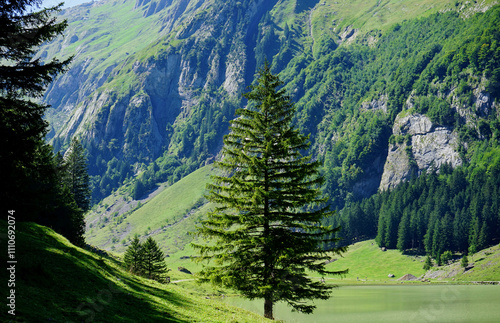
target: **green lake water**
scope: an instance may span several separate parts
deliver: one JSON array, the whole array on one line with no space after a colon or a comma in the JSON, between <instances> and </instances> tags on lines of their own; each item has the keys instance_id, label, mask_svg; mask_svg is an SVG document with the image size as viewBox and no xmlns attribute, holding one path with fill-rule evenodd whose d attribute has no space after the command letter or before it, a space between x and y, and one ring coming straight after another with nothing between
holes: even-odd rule
<instances>
[{"instance_id":1,"label":"green lake water","mask_svg":"<svg viewBox=\"0 0 500 323\"><path fill-rule=\"evenodd\" d=\"M334 290L332 296L329 300L321 300L313 302L317 307L314 313L309 315L292 312L288 306L283 303L278 303L274 309L275 319L293 322L321 323L326 322L384 322L500 322L500 285L422 285L418 286L344 286ZM250 301L245 299L234 297L224 298L225 302L263 315L263 300Z\"/></svg>"}]
</instances>

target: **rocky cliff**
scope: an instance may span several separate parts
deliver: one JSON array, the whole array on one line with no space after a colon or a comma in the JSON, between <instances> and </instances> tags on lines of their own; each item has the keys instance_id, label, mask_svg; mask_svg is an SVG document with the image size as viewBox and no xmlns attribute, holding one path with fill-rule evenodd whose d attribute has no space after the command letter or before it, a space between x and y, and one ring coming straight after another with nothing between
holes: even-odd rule
<instances>
[{"instance_id":1,"label":"rocky cliff","mask_svg":"<svg viewBox=\"0 0 500 323\"><path fill-rule=\"evenodd\" d=\"M111 153L118 158L128 158L129 162L151 162L168 149L177 150L186 148L170 142L172 137L199 106L207 92L218 88L229 99L239 96L245 86L245 74L250 67L247 57L246 39L250 38L263 14L273 3L262 1L252 1L232 3L203 1L138 1L132 10L145 12L144 18L155 15L150 21L163 25L149 31L163 33L163 37L153 37L149 39L154 56L144 60L137 57L138 50L132 48L123 55L116 57L116 62L100 71L98 59L90 57L82 59L85 50L94 50L89 33L73 30L69 38L78 39L82 44L74 64L70 71L56 81L47 92L46 101L54 106L63 122L55 123L58 141L65 144L71 136L78 134L96 146L107 146L111 139L116 147ZM86 18L78 11L72 18L80 22ZM65 38L58 44L62 47L69 41ZM105 19L114 20L109 12ZM173 32L169 35L164 29L168 29ZM155 42L161 41L166 45L159 45Z\"/></svg>"},{"instance_id":2,"label":"rocky cliff","mask_svg":"<svg viewBox=\"0 0 500 323\"><path fill-rule=\"evenodd\" d=\"M405 110L396 117L393 128L393 133L396 142L389 144L389 150L384 167L384 171L380 183L380 189L384 190L392 188L401 182L419 174L423 171L438 169L441 165L446 163L455 167L461 165L462 161L457 151L458 145L458 138L457 133L446 127L440 127L433 124L429 117L419 114L408 114Z\"/></svg>"}]
</instances>

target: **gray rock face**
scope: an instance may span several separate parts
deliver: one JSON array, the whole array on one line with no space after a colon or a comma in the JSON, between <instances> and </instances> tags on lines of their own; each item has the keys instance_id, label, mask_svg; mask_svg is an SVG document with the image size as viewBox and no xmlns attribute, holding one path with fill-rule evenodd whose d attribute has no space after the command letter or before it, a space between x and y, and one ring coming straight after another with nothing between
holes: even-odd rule
<instances>
[{"instance_id":1,"label":"gray rock face","mask_svg":"<svg viewBox=\"0 0 500 323\"><path fill-rule=\"evenodd\" d=\"M354 29L352 25L345 27L343 31L339 34L341 42L348 42L354 40L357 34L358 30L356 29Z\"/></svg>"},{"instance_id":2,"label":"gray rock face","mask_svg":"<svg viewBox=\"0 0 500 323\"><path fill-rule=\"evenodd\" d=\"M408 134L413 135L423 135L432 131L433 129L433 125L430 119L426 116L418 114L413 114L403 117L398 116L395 121L393 128L393 135L404 135Z\"/></svg>"},{"instance_id":3,"label":"gray rock face","mask_svg":"<svg viewBox=\"0 0 500 323\"><path fill-rule=\"evenodd\" d=\"M370 102L363 102L361 108L365 110L375 110L373 111L381 110L385 113L387 113L387 104L388 96L386 95L381 95L379 99L378 100L374 99Z\"/></svg>"},{"instance_id":4,"label":"gray rock face","mask_svg":"<svg viewBox=\"0 0 500 323\"><path fill-rule=\"evenodd\" d=\"M72 136L77 135L92 143L91 154L101 154L100 150L105 149L104 159L123 158L132 164L152 161L165 152L179 155L179 150L184 148L182 141L187 121L195 113L206 113L208 99L201 108L200 102L207 94L218 89L224 99L237 100L244 89L249 66L247 55L249 40L262 16L271 4L262 0L248 2L244 11L240 2L215 5L199 0L135 0L135 8L146 16L162 13L151 19L163 26L160 32L166 34L175 27L175 47L166 42L157 48L158 55L146 59L138 58L133 50L120 56L116 63L99 72L94 71L97 62L90 59L78 60L69 71L52 84L46 94L45 101L59 109L54 129L54 138L63 144L68 142ZM75 29L74 41L82 41L99 32L97 28L82 33ZM123 88L108 84L119 78ZM212 146L208 157L217 153L216 148ZM79 23L85 21L84 17L79 17ZM60 113L61 107L65 108L65 114ZM241 9L244 15L235 15ZM158 36L158 42L164 37ZM213 105L222 106L220 102Z\"/></svg>"},{"instance_id":5,"label":"gray rock face","mask_svg":"<svg viewBox=\"0 0 500 323\"><path fill-rule=\"evenodd\" d=\"M412 168L410 164L410 161L406 152L406 144L398 145L392 145L392 143L389 147L389 151L384 167L382 178L379 186L379 190L386 190L390 188L394 188L399 182L409 179L412 175Z\"/></svg>"},{"instance_id":6,"label":"gray rock face","mask_svg":"<svg viewBox=\"0 0 500 323\"><path fill-rule=\"evenodd\" d=\"M445 127L436 127L427 116L419 114L411 114L403 117L404 111L396 118L393 128L393 134L398 138L410 136L410 140L399 143L391 144L389 148L389 152L384 166L384 170L379 188L381 190L386 190L394 187L401 182L428 169L438 168L445 163L449 163L454 167L461 165L462 162L456 149L458 141L458 135Z\"/></svg>"},{"instance_id":7,"label":"gray rock face","mask_svg":"<svg viewBox=\"0 0 500 323\"><path fill-rule=\"evenodd\" d=\"M445 163L449 163L454 167L462 164L461 160L457 151L456 151L458 135L452 132L448 129L443 127L439 127L434 129L435 130L424 134L417 134L412 137L412 151L418 166L419 170L424 170L431 167L433 163L436 168Z\"/></svg>"}]
</instances>

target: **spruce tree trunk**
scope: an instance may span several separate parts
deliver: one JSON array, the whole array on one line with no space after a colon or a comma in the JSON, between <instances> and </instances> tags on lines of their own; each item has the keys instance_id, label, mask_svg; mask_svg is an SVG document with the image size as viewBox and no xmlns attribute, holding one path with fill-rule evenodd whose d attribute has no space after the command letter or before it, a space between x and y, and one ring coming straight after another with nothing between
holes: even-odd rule
<instances>
[{"instance_id":1,"label":"spruce tree trunk","mask_svg":"<svg viewBox=\"0 0 500 323\"><path fill-rule=\"evenodd\" d=\"M273 313L273 301L270 299L266 297L265 299L264 306L264 317L269 319L274 320Z\"/></svg>"},{"instance_id":2,"label":"spruce tree trunk","mask_svg":"<svg viewBox=\"0 0 500 323\"><path fill-rule=\"evenodd\" d=\"M264 317L269 319L274 320L273 315L273 302L271 298L272 293L266 292L264 299ZM270 231L269 216L269 200L267 196L264 199L264 217L265 221L264 226L264 230L263 234L267 243ZM267 282L271 275L271 262L269 262L271 251L267 245L264 249L265 249L265 255L264 266L266 270L265 281ZM264 177L265 179L265 191L268 192L269 190L269 175L266 169ZM266 164L267 167L267 161Z\"/></svg>"}]
</instances>

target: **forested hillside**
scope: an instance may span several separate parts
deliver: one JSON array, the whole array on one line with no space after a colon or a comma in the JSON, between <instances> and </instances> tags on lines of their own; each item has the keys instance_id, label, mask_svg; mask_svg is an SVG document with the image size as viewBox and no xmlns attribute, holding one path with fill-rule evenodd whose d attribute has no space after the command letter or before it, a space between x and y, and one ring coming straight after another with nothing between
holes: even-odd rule
<instances>
[{"instance_id":1,"label":"forested hillside","mask_svg":"<svg viewBox=\"0 0 500 323\"><path fill-rule=\"evenodd\" d=\"M468 166L462 166L453 170L449 164L443 164L439 169L424 174L400 185L392 191L384 191L360 202L351 203L341 211L339 217L333 218L332 225L342 225L342 232L338 235L345 239L339 244L348 244L375 237L379 246L430 255L437 259L446 251L465 253L473 253L499 242L500 232L500 209L499 204L500 170L500 153L497 146L493 148L485 144L481 149L480 159L475 157Z\"/></svg>"},{"instance_id":2,"label":"forested hillside","mask_svg":"<svg viewBox=\"0 0 500 323\"><path fill-rule=\"evenodd\" d=\"M460 169L467 181L457 192L466 192L477 185L472 160L482 160L487 153L496 156L500 126L498 98L500 92L500 8L496 1L241 1L200 0L141 1L141 0L104 0L64 10L63 16L69 20L68 34L42 48L40 58L57 53L75 55L73 67L49 87L44 100L54 106L47 117L53 127L50 137L55 149L65 149L74 135L80 137L89 154L95 204L126 182L129 194L136 201L155 189L158 182L172 183L216 159L235 109L247 104L240 94L252 83L256 69L269 60L274 73L278 72L297 107L295 122L310 138L312 155L323 163L324 191L330 196L332 208L342 211L342 221L345 224L354 205L362 209L366 203L379 203L384 199L396 199L398 190L415 183L419 175L428 174L419 180L425 182L438 178L435 184L442 188L452 169ZM377 227L386 228L384 222L399 227L406 205L400 205L402 213L390 214L391 222L382 210L379 227L378 213L368 215L370 226L345 226L347 241L377 236ZM420 228L412 239L413 243L401 242L402 248L415 247L437 254L440 248L424 243L428 227ZM397 229L392 237L378 231L380 245L398 247ZM458 211L470 212L471 206L448 206L450 215L446 221L454 221ZM487 221L485 215L476 215L479 233L484 222L489 227L498 212ZM485 168L483 183L489 183L494 168ZM392 190L367 201L360 202L380 191ZM431 219L433 224L445 218L445 212ZM491 229L488 240L498 237L497 229ZM427 188L419 186L418 194L428 195ZM415 179L401 188L397 186L400 182ZM421 219L424 222L431 218L430 212ZM472 244L455 248L458 252Z\"/></svg>"}]
</instances>

